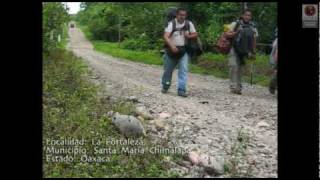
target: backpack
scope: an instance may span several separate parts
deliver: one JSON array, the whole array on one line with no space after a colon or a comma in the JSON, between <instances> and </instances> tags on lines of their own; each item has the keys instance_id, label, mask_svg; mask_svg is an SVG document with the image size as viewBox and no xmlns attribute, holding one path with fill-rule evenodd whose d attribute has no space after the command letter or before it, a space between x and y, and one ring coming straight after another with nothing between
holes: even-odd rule
<instances>
[{"instance_id":1,"label":"backpack","mask_svg":"<svg viewBox=\"0 0 320 180\"><path fill-rule=\"evenodd\" d=\"M202 42L201 41L199 37L198 37L194 39L186 39L186 51L190 56L191 57L195 57L200 56L203 52ZM185 20L185 26L183 28L185 31L189 31L190 33L190 22L189 20ZM175 26L175 21L173 21L174 23Z\"/></svg>"},{"instance_id":2,"label":"backpack","mask_svg":"<svg viewBox=\"0 0 320 180\"><path fill-rule=\"evenodd\" d=\"M253 50L254 33L255 33L253 29L253 24L251 23L245 24L239 21L237 21L237 24L239 24L240 28L238 33L236 35L233 40L233 45L234 49L237 54L241 59L249 54L249 52L252 52Z\"/></svg>"},{"instance_id":3,"label":"backpack","mask_svg":"<svg viewBox=\"0 0 320 180\"><path fill-rule=\"evenodd\" d=\"M216 44L216 50L221 53L224 54L228 54L230 52L232 45L232 38L229 38L227 37L225 32L229 30L224 30L224 32L222 33L218 39L217 43ZM236 30L239 26L239 23L237 23L235 27Z\"/></svg>"},{"instance_id":4,"label":"backpack","mask_svg":"<svg viewBox=\"0 0 320 180\"><path fill-rule=\"evenodd\" d=\"M172 7L170 8L169 8L166 14L165 28L166 27L167 27L170 21L174 20L176 16L177 9L173 7Z\"/></svg>"},{"instance_id":5,"label":"backpack","mask_svg":"<svg viewBox=\"0 0 320 180\"><path fill-rule=\"evenodd\" d=\"M222 53L223 54L228 54L230 52L231 46L231 41L230 39L226 37L226 33L222 33L217 42L216 45L218 52Z\"/></svg>"}]
</instances>

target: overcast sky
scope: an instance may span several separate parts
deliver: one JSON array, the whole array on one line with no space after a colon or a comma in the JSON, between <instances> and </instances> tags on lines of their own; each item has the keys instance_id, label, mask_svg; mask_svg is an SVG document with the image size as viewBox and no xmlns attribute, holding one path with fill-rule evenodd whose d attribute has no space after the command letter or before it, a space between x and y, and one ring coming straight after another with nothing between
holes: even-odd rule
<instances>
[{"instance_id":1,"label":"overcast sky","mask_svg":"<svg viewBox=\"0 0 320 180\"><path fill-rule=\"evenodd\" d=\"M80 12L80 3L82 2L65 2L69 8L69 14L76 14L79 10Z\"/></svg>"}]
</instances>

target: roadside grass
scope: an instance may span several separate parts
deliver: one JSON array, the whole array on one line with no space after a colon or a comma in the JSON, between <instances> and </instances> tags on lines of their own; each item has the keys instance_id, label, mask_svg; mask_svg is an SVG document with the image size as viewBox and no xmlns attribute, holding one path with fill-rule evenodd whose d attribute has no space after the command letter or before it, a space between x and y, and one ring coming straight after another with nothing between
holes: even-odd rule
<instances>
[{"instance_id":1,"label":"roadside grass","mask_svg":"<svg viewBox=\"0 0 320 180\"><path fill-rule=\"evenodd\" d=\"M153 51L135 51L124 49L118 47L118 43L105 42L101 41L93 41L93 45L96 50L113 56L122 58L137 62L146 63L144 64L162 65L163 63L162 59L159 52Z\"/></svg>"},{"instance_id":2,"label":"roadside grass","mask_svg":"<svg viewBox=\"0 0 320 180\"><path fill-rule=\"evenodd\" d=\"M132 50L122 48L121 43L119 48L119 43L101 41L97 40L93 40L91 34L88 30L86 26L79 25L80 29L84 32L85 36L91 41L93 45L95 50L108 54L112 56L122 58L133 61L147 64L158 65L163 65L163 61L159 51L153 50L142 51ZM212 75L216 77L227 79L229 75L229 69L228 64L227 55L210 53L205 53L198 58L196 63L189 65L190 72L199 74L208 75ZM251 83L251 70L252 72L252 84L257 84L263 86L268 86L271 78L272 70L269 64L269 56L262 54L258 54L255 61L247 61L247 65L244 67L242 80L248 83ZM251 68L251 63L253 63L253 68Z\"/></svg>"}]
</instances>

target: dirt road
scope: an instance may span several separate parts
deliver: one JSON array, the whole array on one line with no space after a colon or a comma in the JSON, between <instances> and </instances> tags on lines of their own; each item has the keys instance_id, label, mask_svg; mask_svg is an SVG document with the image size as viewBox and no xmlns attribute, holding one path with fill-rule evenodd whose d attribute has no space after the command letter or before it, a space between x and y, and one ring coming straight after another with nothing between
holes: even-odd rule
<instances>
[{"instance_id":1,"label":"dirt road","mask_svg":"<svg viewBox=\"0 0 320 180\"><path fill-rule=\"evenodd\" d=\"M188 98L178 97L176 93L176 80L177 72L174 73L173 84L167 95L160 92L160 81L163 70L163 67L137 63L109 56L93 50L91 43L85 39L84 34L77 28L69 29L69 41L68 48L76 55L86 60L94 72L98 76L98 80L106 87L106 91L111 95L117 97L121 97L136 96L139 102L138 105L144 108L156 117L165 115L170 116L164 120L169 139L169 140L177 145L193 149L197 149L202 153L212 156L232 157L228 153L233 145L237 140L237 133L241 127L247 131L250 135L250 142L245 153L246 157L242 163L245 166L252 163L252 175L256 177L277 177L277 97L269 94L267 87L253 86L243 83L243 95L238 95L230 94L228 87L228 80L207 76L190 73L188 83ZM157 130L150 130L149 133L161 139L164 132L157 132Z\"/></svg>"}]
</instances>

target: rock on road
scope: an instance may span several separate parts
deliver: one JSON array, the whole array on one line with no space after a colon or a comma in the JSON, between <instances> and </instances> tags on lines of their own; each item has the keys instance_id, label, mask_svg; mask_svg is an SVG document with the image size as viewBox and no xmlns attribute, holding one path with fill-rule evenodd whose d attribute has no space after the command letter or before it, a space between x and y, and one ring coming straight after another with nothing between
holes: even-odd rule
<instances>
[{"instance_id":1,"label":"rock on road","mask_svg":"<svg viewBox=\"0 0 320 180\"><path fill-rule=\"evenodd\" d=\"M250 134L250 144L246 151L246 161L255 162L252 173L256 177L277 177L277 97L268 93L268 88L255 85L251 86L246 83L243 84L243 95L236 95L229 93L229 80L209 76L189 73L187 91L190 97L184 98L177 96L176 87L176 81L177 71L173 76L173 84L168 93L163 95L160 91L160 83L163 67L138 63L114 57L95 51L92 45L84 36L80 29L76 28L69 28L69 40L67 48L77 56L82 58L87 62L94 73L98 74L99 78L99 82L103 84L110 95L117 97L136 96L139 101L138 106L142 106L152 113L156 117L162 113L168 114L169 118L164 118L164 122L167 127L165 131L170 131L168 139L177 146L192 149L197 149L201 152L213 156L222 156L227 157L230 149L240 128L246 129ZM162 138L161 132L157 133L158 138Z\"/></svg>"}]
</instances>

